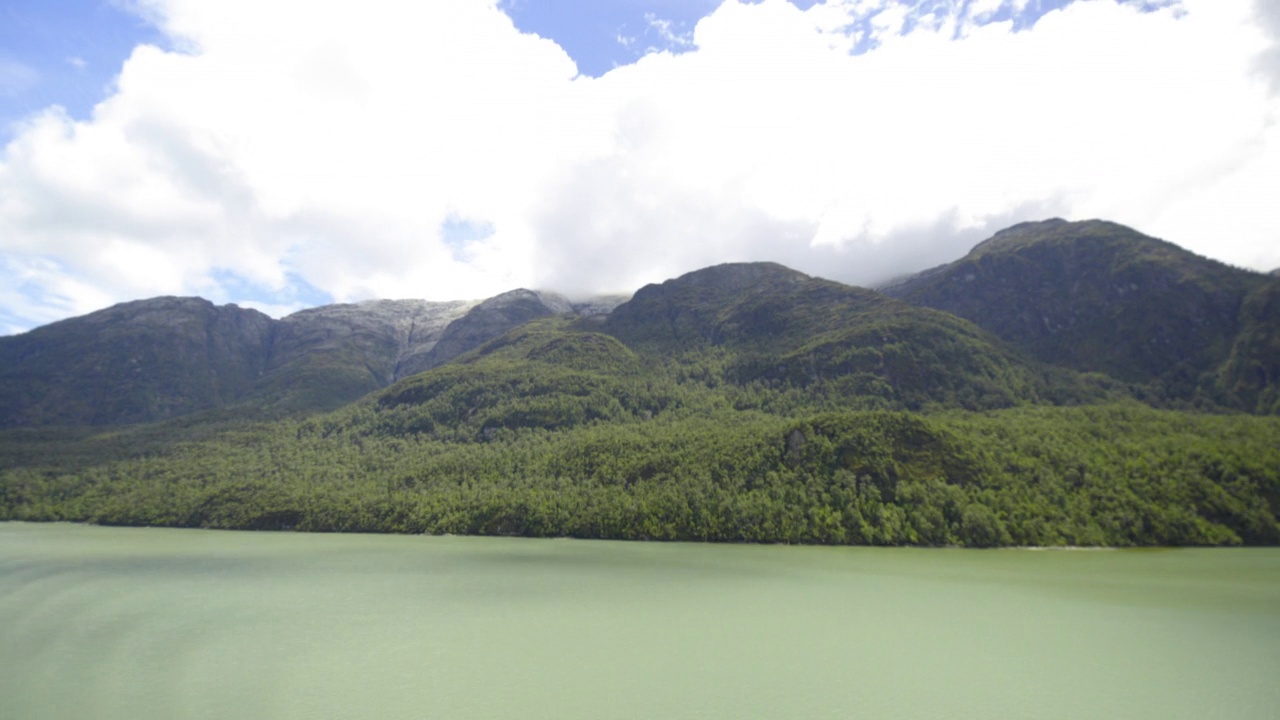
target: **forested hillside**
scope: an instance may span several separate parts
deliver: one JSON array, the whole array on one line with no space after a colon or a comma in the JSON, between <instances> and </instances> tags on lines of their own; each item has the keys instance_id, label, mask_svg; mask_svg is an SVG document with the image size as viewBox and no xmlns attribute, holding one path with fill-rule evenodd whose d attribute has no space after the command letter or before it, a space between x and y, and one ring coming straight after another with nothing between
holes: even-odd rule
<instances>
[{"instance_id":1,"label":"forested hillside","mask_svg":"<svg viewBox=\"0 0 1280 720\"><path fill-rule=\"evenodd\" d=\"M1178 308L1145 324L1195 347L1157 362L1141 342L1121 342L1097 316L1140 322L1119 298L1094 298L1083 279L1079 289L1043 291L1078 306L1074 320L1045 335L1022 335L994 321L981 322L764 263L721 265L643 288L611 312L580 313L551 295L520 291L465 309L410 355L449 360L395 382L327 413L253 414L228 405L152 423L105 427L32 425L0 431L0 518L252 529L505 534L635 539L988 546L1037 545L1274 544L1280 542L1280 419L1277 415L1277 286L1266 276L1201 264L1108 225L1053 223L1012 229L976 249L969 261L994 267L1051 256L1030 277L1066 284L1074 272L1099 273L1097 243L1140 270L1153 256L1214 298L1238 281L1241 292L1226 330L1207 314L1199 324ZM934 284L961 298L951 266L894 291L915 303ZM1002 269L985 292L1005 301L1014 290L999 290ZM1074 337L1062 364L1050 349Z\"/></svg>"}]
</instances>

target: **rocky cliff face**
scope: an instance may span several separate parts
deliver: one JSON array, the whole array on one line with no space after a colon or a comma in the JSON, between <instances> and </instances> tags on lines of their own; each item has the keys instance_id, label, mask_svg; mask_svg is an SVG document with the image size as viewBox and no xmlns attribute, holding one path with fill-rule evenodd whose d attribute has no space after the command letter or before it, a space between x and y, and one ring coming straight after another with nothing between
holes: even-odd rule
<instances>
[{"instance_id":1,"label":"rocky cliff face","mask_svg":"<svg viewBox=\"0 0 1280 720\"><path fill-rule=\"evenodd\" d=\"M278 324L273 355L276 362L287 362L295 357L353 346L365 352L377 369L380 382L389 382L397 376L396 369L402 361L431 351L448 325L462 316L478 303L471 301L432 302L420 300L374 300L353 304L336 304L300 311L284 318Z\"/></svg>"},{"instance_id":2,"label":"rocky cliff face","mask_svg":"<svg viewBox=\"0 0 1280 720\"><path fill-rule=\"evenodd\" d=\"M572 306L573 311L581 317L590 318L601 318L608 315L617 307L631 299L631 295L605 295L574 302Z\"/></svg>"},{"instance_id":3,"label":"rocky cliff face","mask_svg":"<svg viewBox=\"0 0 1280 720\"><path fill-rule=\"evenodd\" d=\"M420 300L378 300L351 304L336 304L300 311L275 323L269 368L261 386L262 394L271 404L288 409L335 408L403 377L402 367L431 351L448 325L462 316L477 303L470 301L431 302Z\"/></svg>"},{"instance_id":4,"label":"rocky cliff face","mask_svg":"<svg viewBox=\"0 0 1280 720\"><path fill-rule=\"evenodd\" d=\"M1241 310L1241 330L1236 336L1227 360L1221 368L1219 382L1228 396L1238 407L1262 414L1280 414L1280 277L1246 297Z\"/></svg>"},{"instance_id":5,"label":"rocky cliff face","mask_svg":"<svg viewBox=\"0 0 1280 720\"><path fill-rule=\"evenodd\" d=\"M218 307L203 299L170 297L126 303L0 340L0 427L47 425L115 424L152 421L237 404L249 411L272 414L333 409L409 375L438 366L531 319L548 315L605 313L617 303L600 298L576 308L560 295L517 290L483 301L382 300L325 306L301 311L276 321L261 313L231 305Z\"/></svg>"},{"instance_id":6,"label":"rocky cliff face","mask_svg":"<svg viewBox=\"0 0 1280 720\"><path fill-rule=\"evenodd\" d=\"M429 351L406 357L400 365L398 376L404 377L439 366L531 320L552 315L574 313L574 307L567 299L554 293L517 289L486 300L472 307L462 316L453 321L439 334L438 339Z\"/></svg>"},{"instance_id":7,"label":"rocky cliff face","mask_svg":"<svg viewBox=\"0 0 1280 720\"><path fill-rule=\"evenodd\" d=\"M273 321L263 313L231 305L218 307L202 299L167 297L126 303L84 316L56 323L17 336L0 338L0 426L55 424L131 423L167 418L232 403L251 393L267 367Z\"/></svg>"}]
</instances>

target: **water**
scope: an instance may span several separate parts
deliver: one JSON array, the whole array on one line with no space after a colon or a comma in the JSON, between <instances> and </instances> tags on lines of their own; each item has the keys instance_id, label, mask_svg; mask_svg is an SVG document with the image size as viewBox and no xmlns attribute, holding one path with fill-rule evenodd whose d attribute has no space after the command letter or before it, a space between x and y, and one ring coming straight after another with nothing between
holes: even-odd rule
<instances>
[{"instance_id":1,"label":"water","mask_svg":"<svg viewBox=\"0 0 1280 720\"><path fill-rule=\"evenodd\" d=\"M682 718L713 719L786 718L1278 718L1280 710L1280 549L1061 552L723 546L481 538L271 534L0 523L0 719L87 718L523 718Z\"/></svg>"}]
</instances>

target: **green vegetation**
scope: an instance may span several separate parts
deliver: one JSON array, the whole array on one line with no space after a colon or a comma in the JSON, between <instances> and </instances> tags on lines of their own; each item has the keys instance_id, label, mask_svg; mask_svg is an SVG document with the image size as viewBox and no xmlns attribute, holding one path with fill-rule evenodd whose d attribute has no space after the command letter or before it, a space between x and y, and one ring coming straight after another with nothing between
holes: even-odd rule
<instances>
[{"instance_id":1,"label":"green vegetation","mask_svg":"<svg viewBox=\"0 0 1280 720\"><path fill-rule=\"evenodd\" d=\"M1275 329L1280 320L1280 284L1275 277L1235 268L1197 255L1115 223L1100 221L1070 222L1053 220L1017 225L976 246L965 258L908 279L884 291L913 304L935 308L965 318L1046 363L1100 373L1141 386L1143 399L1175 407L1231 407L1251 412L1274 412L1278 406L1264 388L1275 388Z\"/></svg>"},{"instance_id":2,"label":"green vegetation","mask_svg":"<svg viewBox=\"0 0 1280 720\"><path fill-rule=\"evenodd\" d=\"M722 346L702 345L668 359L633 351L611 336L557 317L531 323L450 365L403 381L355 405L324 415L259 424L211 421L138 426L109 432L8 431L0 436L6 468L0 476L0 518L228 528L562 536L633 539L944 545L1113 545L1277 543L1280 539L1280 418L1194 414L1153 409L1133 402L1053 408L1025 402L1000 410L904 412L892 393L853 398L836 391L843 382L733 382L741 363Z\"/></svg>"},{"instance_id":3,"label":"green vegetation","mask_svg":"<svg viewBox=\"0 0 1280 720\"><path fill-rule=\"evenodd\" d=\"M989 546L1052 545L1278 544L1280 528L1280 286L1274 278L1229 268L1110 223L1049 221L1016 226L984 243L963 260L908 280L888 295L817 279L769 263L721 265L642 289L603 319L561 314L524 290L483 302L445 330L441 318L414 342L409 316L330 312L272 332L280 357L258 356L270 329L251 315L187 301L147 302L88 316L112 329L107 353L95 357L70 321L0 343L14 365L0 395L0 415L15 427L0 432L0 518L230 528L490 534L672 540ZM383 387L432 337L451 362ZM181 417L127 427L38 427L40 421L99 423L98 411L129 418ZM38 355L66 351L76 362L45 372ZM128 402L188 399L179 409L129 409Z\"/></svg>"}]
</instances>

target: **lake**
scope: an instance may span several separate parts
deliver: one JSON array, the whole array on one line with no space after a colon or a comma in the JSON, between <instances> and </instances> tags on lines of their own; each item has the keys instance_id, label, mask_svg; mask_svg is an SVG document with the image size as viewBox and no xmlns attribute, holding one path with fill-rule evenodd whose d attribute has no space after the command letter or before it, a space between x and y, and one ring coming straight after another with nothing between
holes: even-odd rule
<instances>
[{"instance_id":1,"label":"lake","mask_svg":"<svg viewBox=\"0 0 1280 720\"><path fill-rule=\"evenodd\" d=\"M613 719L888 718L1280 718L1280 549L1053 551L846 548L636 543L495 538L257 533L0 523L0 716L7 720L245 718Z\"/></svg>"}]
</instances>

